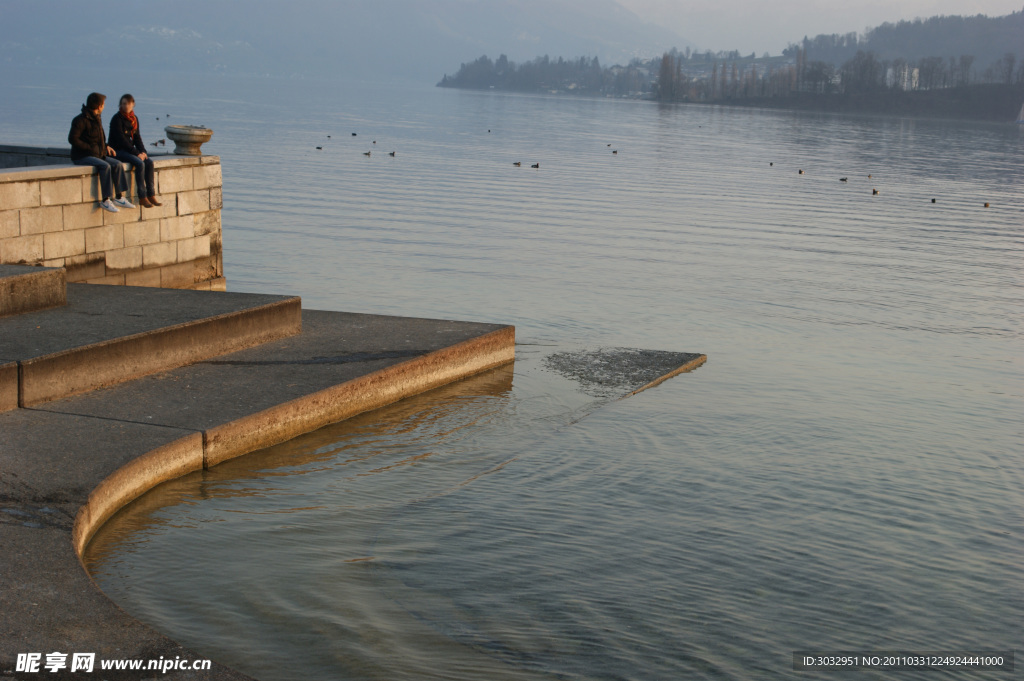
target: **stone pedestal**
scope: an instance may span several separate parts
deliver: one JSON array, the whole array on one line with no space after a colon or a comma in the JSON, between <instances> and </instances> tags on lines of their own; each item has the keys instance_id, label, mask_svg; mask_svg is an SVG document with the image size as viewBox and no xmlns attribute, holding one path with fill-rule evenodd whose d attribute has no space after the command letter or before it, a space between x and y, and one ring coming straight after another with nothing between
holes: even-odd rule
<instances>
[{"instance_id":1,"label":"stone pedestal","mask_svg":"<svg viewBox=\"0 0 1024 681\"><path fill-rule=\"evenodd\" d=\"M165 132L168 138L175 142L174 153L178 155L195 156L202 155L200 148L203 143L209 141L213 134L212 130L201 126L185 125L171 125L165 127Z\"/></svg>"}]
</instances>

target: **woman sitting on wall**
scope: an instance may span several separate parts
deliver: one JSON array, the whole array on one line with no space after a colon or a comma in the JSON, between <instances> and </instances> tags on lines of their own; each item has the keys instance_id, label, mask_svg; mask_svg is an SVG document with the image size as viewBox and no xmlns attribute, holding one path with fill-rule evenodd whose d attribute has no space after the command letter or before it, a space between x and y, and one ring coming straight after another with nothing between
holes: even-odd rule
<instances>
[{"instance_id":1,"label":"woman sitting on wall","mask_svg":"<svg viewBox=\"0 0 1024 681\"><path fill-rule=\"evenodd\" d=\"M134 112L135 100L131 94L124 94L119 101L119 111L111 118L109 140L118 160L133 165L139 202L144 207L151 207L163 205L156 198L153 160L149 158L140 134L138 119Z\"/></svg>"},{"instance_id":2,"label":"woman sitting on wall","mask_svg":"<svg viewBox=\"0 0 1024 681\"><path fill-rule=\"evenodd\" d=\"M115 157L115 151L107 144L100 116L105 104L105 95L94 92L89 95L80 115L76 116L72 122L68 140L71 145L71 159L75 165L90 165L98 169L102 199L99 206L110 212L118 212L117 206L128 208L135 208L122 194L127 191L128 187L122 164ZM111 201L115 188L116 183L116 199Z\"/></svg>"}]
</instances>

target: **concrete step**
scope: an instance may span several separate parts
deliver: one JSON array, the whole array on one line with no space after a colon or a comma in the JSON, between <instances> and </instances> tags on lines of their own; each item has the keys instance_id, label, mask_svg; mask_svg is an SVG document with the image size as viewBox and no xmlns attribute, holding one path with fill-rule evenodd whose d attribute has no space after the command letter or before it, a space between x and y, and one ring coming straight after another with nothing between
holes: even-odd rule
<instances>
[{"instance_id":1,"label":"concrete step","mask_svg":"<svg viewBox=\"0 0 1024 681\"><path fill-rule=\"evenodd\" d=\"M65 270L61 268L48 268L19 265L0 265L0 318L17 314L66 305L66 283Z\"/></svg>"},{"instance_id":2,"label":"concrete step","mask_svg":"<svg viewBox=\"0 0 1024 681\"><path fill-rule=\"evenodd\" d=\"M302 333L105 388L0 415L0 494L4 512L0 517L0 573L9 587L0 592L0 665L12 664L18 652L50 650L115 651L118 658L202 658L126 615L100 593L79 564L87 543L99 527L119 509L158 484L338 421L512 362L514 358L515 328L502 325L303 310ZM195 681L242 681L245 676L216 664L211 671L186 677ZM173 672L160 678L185 681L186 675ZM510 367L505 372L499 382L511 385ZM78 292L69 286L70 308ZM215 293L205 295L222 298L233 294Z\"/></svg>"},{"instance_id":3,"label":"concrete step","mask_svg":"<svg viewBox=\"0 0 1024 681\"><path fill-rule=\"evenodd\" d=\"M327 425L514 361L514 327L504 325L304 310L302 333L103 389L35 406L30 412L84 416L154 428L166 433L188 434L188 456L178 452L143 456L91 493L88 516L81 516L75 544L80 550L96 528L120 507L157 483L183 474L182 465L192 470L208 468L229 459L289 440ZM57 451L49 457L65 457L69 454Z\"/></svg>"},{"instance_id":4,"label":"concrete step","mask_svg":"<svg viewBox=\"0 0 1024 681\"><path fill-rule=\"evenodd\" d=\"M79 284L67 284L67 305L0 318L0 411L36 405L159 372L299 333L301 329L301 299L288 296Z\"/></svg>"}]
</instances>

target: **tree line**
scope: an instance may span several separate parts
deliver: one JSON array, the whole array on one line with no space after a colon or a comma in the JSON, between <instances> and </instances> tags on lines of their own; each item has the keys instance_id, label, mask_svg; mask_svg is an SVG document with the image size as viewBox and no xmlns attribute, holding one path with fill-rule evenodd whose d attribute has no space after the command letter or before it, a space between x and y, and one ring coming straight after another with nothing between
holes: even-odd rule
<instances>
[{"instance_id":1,"label":"tree line","mask_svg":"<svg viewBox=\"0 0 1024 681\"><path fill-rule=\"evenodd\" d=\"M944 17L882 25L859 37L856 33L823 35L788 46L781 56L744 54L737 50L712 52L674 49L655 59L633 59L626 65L602 66L597 58L553 59L546 55L517 65L502 54L496 61L486 56L462 65L454 76L445 75L438 86L446 87L647 98L667 102L696 102L839 109L846 107L918 113L909 103L917 102L917 107L938 106L940 113L997 119L1005 117L1012 102L1024 97L1024 61L1010 48L992 59L993 49L1003 44L1019 48L1019 36L1024 34L1024 10L1004 17ZM945 57L920 51L938 41L943 47L982 46L980 59L974 52L946 53Z\"/></svg>"},{"instance_id":2,"label":"tree line","mask_svg":"<svg viewBox=\"0 0 1024 681\"><path fill-rule=\"evenodd\" d=\"M838 67L824 60L810 60L808 50L798 48L793 51L789 62L774 66L767 60L761 63L757 60L714 62L709 73L694 74L686 68L686 62L677 55L666 53L662 56L654 91L657 99L664 101L718 101L738 99L787 97L796 93L805 93L861 95L886 91L934 90L981 84L1013 86L1024 86L1024 61L1009 51L980 74L973 67L976 61L973 55L943 57L931 56L912 61L901 58L883 61L873 52L860 50Z\"/></svg>"},{"instance_id":3,"label":"tree line","mask_svg":"<svg viewBox=\"0 0 1024 681\"><path fill-rule=\"evenodd\" d=\"M568 60L561 58L553 59L546 55L520 64L515 63L502 54L496 61L484 55L472 62L462 64L454 76L445 75L437 85L441 87L476 89L491 89L522 92L564 92L576 94L629 96L649 93L654 84L648 68L642 60L633 60L628 66L602 67L597 57L582 57Z\"/></svg>"},{"instance_id":4,"label":"tree line","mask_svg":"<svg viewBox=\"0 0 1024 681\"><path fill-rule=\"evenodd\" d=\"M885 23L870 29L860 36L856 33L838 34L822 34L812 38L804 37L802 43L789 45L782 54L793 57L798 49L809 53L817 60L839 65L854 57L860 51L873 53L881 60L905 59L913 62L932 55L967 54L975 56L977 64L987 66L994 63L1008 52L1019 52L1024 34L1024 10L1000 17L974 16L937 16L926 19Z\"/></svg>"}]
</instances>

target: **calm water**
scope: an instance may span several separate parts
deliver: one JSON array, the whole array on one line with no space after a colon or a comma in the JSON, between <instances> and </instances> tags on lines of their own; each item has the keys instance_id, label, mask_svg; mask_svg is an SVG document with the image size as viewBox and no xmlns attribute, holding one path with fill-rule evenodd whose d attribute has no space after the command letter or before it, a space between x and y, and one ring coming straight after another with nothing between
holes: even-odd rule
<instances>
[{"instance_id":1,"label":"calm water","mask_svg":"<svg viewBox=\"0 0 1024 681\"><path fill-rule=\"evenodd\" d=\"M519 341L516 364L162 486L119 515L92 544L88 563L101 587L126 610L200 652L262 679L660 679L837 678L791 671L793 650L1019 649L1024 631L1024 439L1022 431L1024 304L1024 137L1015 126L802 114L360 85L165 79L134 91L147 140L162 136L149 113L215 128L208 151L223 158L225 267L230 290L301 293L306 307L514 323ZM553 352L616 346L708 353L707 365L624 401L594 396L543 364ZM87 89L117 95L131 75L67 93L67 80L37 78L0 105L0 140L23 143L60 142ZM1021 678L1017 673L970 673L970 678ZM919 675L862 673L859 678L912 678Z\"/></svg>"}]
</instances>

